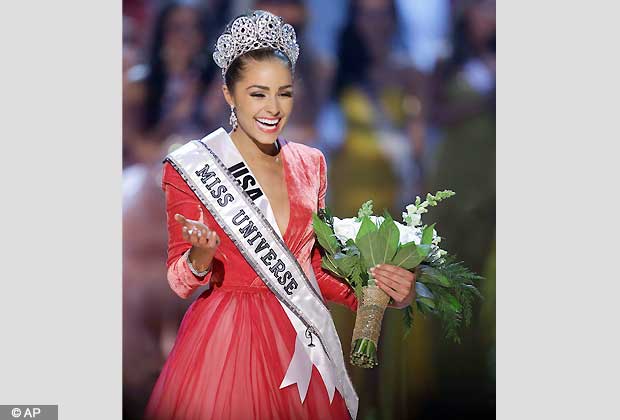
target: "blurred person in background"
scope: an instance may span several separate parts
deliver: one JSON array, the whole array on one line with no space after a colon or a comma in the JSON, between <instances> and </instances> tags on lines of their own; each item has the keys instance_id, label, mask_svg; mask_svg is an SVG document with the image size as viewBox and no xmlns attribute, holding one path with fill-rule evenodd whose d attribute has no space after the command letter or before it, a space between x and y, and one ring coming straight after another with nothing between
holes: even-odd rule
<instances>
[{"instance_id":1,"label":"blurred person in background","mask_svg":"<svg viewBox=\"0 0 620 420\"><path fill-rule=\"evenodd\" d=\"M149 0L122 0L123 24L123 33L124 37L130 33L133 41L133 45L139 50L143 50L146 46L148 42L148 37L153 16L156 9L156 2Z\"/></svg>"},{"instance_id":2,"label":"blurred person in background","mask_svg":"<svg viewBox=\"0 0 620 420\"><path fill-rule=\"evenodd\" d=\"M445 58L449 50L451 25L451 0L428 0L422 1L396 0L397 10L399 14L407 60L418 70L416 74L416 92L409 102L417 114L417 118L413 118L409 125L409 133L414 142L414 155L421 177L417 183L417 191L425 194L429 189L427 175L438 140L437 130L428 116L432 102L433 73L439 60Z\"/></svg>"},{"instance_id":3,"label":"blurred person in background","mask_svg":"<svg viewBox=\"0 0 620 420\"><path fill-rule=\"evenodd\" d=\"M392 0L360 0L351 3L348 21L341 35L338 52L339 64L334 83L333 94L337 104L337 125L344 128L342 144L331 156L331 178L336 181L331 192L330 207L337 216L348 216L355 213L362 203L371 197L377 210L387 209L394 214L399 214L416 192L416 180L420 177L415 164L414 141L409 135L408 125L417 115L418 107L415 100L416 84L416 71L405 59L395 6ZM355 178L355 184L343 181Z\"/></svg>"},{"instance_id":4,"label":"blurred person in background","mask_svg":"<svg viewBox=\"0 0 620 420\"><path fill-rule=\"evenodd\" d=\"M153 26L153 31L145 64L136 65L128 71L128 82L125 88L125 116L126 122L124 142L126 146L125 166L135 162L150 162L159 157L161 145L172 136L178 136L183 138L194 137L205 131L204 88L214 73L214 66L210 64L205 30L209 22L197 2L185 1L166 2L156 16Z\"/></svg>"},{"instance_id":5,"label":"blurred person in background","mask_svg":"<svg viewBox=\"0 0 620 420\"><path fill-rule=\"evenodd\" d=\"M448 188L456 192L456 196L430 211L427 218L428 223L438 222L437 229L445 239L441 244L470 268L484 277L480 284L485 299L476 305L471 327L466 332L460 345L441 345L442 337L435 333L436 352L439 380L437 396L427 402L424 413L428 418L454 416L458 413L458 418L481 418L495 415L495 256L494 250L496 185L495 180L495 1L475 0L456 3L451 55L438 63L433 76L433 108L431 112L432 123L439 129L439 142L433 159L428 188L432 191ZM446 408L445 401L450 401L452 408Z\"/></svg>"},{"instance_id":6,"label":"blurred person in background","mask_svg":"<svg viewBox=\"0 0 620 420\"><path fill-rule=\"evenodd\" d=\"M450 188L457 193L458 199L447 202L429 214L432 219L441 220L441 231L446 238L445 245L447 250L458 255L475 272L483 272L485 261L491 249L495 228L495 27L495 1L475 0L464 3L457 10L451 56L438 64L434 77L434 104L432 114L433 122L441 129L442 139L434 161L431 185L432 190Z\"/></svg>"},{"instance_id":7,"label":"blurred person in background","mask_svg":"<svg viewBox=\"0 0 620 420\"><path fill-rule=\"evenodd\" d=\"M136 114L131 112L136 108L132 104L139 102L141 93L138 89L133 89L134 84L131 79L131 69L136 67L140 62L140 50L135 35L135 26L132 19L127 16L123 16L123 23L122 69L122 134L123 138L122 149L123 168L132 161L132 151L130 145L130 138L133 134L135 124Z\"/></svg>"},{"instance_id":8,"label":"blurred person in background","mask_svg":"<svg viewBox=\"0 0 620 420\"><path fill-rule=\"evenodd\" d=\"M167 286L165 280L165 253L167 237L164 199L161 189L161 161L179 136L193 136L204 131L202 114L202 86L209 72L204 59L209 57L204 45L203 15L193 3L176 1L163 3L152 25L144 21L138 27L129 16L124 18L123 55L123 336L123 410L125 419L141 419L151 390L174 341L180 321L190 302L177 299ZM150 48L144 64L136 31L137 27L153 29L149 43ZM153 4L137 3L148 10L153 9ZM134 14L141 16L149 14L132 9Z\"/></svg>"},{"instance_id":9,"label":"blurred person in background","mask_svg":"<svg viewBox=\"0 0 620 420\"><path fill-rule=\"evenodd\" d=\"M177 299L167 286L165 279L165 249L167 238L167 232L165 228L165 207L161 190L161 172L160 165L136 164L125 170L123 181L123 221L122 225L123 245L123 397L123 411L125 419L141 419L151 390L174 341L180 321L190 302Z\"/></svg>"},{"instance_id":10,"label":"blurred person in background","mask_svg":"<svg viewBox=\"0 0 620 420\"><path fill-rule=\"evenodd\" d=\"M450 28L450 0L426 0L422 1L396 0L397 9L399 14L403 35L403 39L408 57L414 67L425 74L430 74L434 70L438 60L444 57L449 44Z\"/></svg>"},{"instance_id":11,"label":"blurred person in background","mask_svg":"<svg viewBox=\"0 0 620 420\"><path fill-rule=\"evenodd\" d=\"M338 37L347 21L348 12L350 7L350 0L307 0L305 3L308 14L307 30L305 36L308 48L316 58L317 62L317 78L325 81L321 88L321 96L324 97L329 95L335 73L337 69L339 60L338 53Z\"/></svg>"},{"instance_id":12,"label":"blurred person in background","mask_svg":"<svg viewBox=\"0 0 620 420\"><path fill-rule=\"evenodd\" d=\"M332 151L340 146L344 133L340 111L332 95L334 80L339 61L338 52L338 41L343 28L347 21L350 0L308 0L305 2L308 15L305 37L307 48L315 59L315 65L313 69L313 77L316 81L315 88L317 92L319 107L316 117L316 134L315 145L323 151L329 163Z\"/></svg>"}]
</instances>

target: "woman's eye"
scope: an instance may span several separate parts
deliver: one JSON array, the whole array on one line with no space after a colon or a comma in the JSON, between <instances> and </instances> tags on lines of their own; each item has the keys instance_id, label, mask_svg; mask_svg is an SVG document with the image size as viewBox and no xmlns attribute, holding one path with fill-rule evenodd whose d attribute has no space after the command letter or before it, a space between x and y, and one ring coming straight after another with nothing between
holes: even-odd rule
<instances>
[{"instance_id":1,"label":"woman's eye","mask_svg":"<svg viewBox=\"0 0 620 420\"><path fill-rule=\"evenodd\" d=\"M292 97L293 96L292 92L284 92L280 95L288 97Z\"/></svg>"},{"instance_id":2,"label":"woman's eye","mask_svg":"<svg viewBox=\"0 0 620 420\"><path fill-rule=\"evenodd\" d=\"M265 95L261 93L252 93L251 96L256 97L265 97Z\"/></svg>"}]
</instances>

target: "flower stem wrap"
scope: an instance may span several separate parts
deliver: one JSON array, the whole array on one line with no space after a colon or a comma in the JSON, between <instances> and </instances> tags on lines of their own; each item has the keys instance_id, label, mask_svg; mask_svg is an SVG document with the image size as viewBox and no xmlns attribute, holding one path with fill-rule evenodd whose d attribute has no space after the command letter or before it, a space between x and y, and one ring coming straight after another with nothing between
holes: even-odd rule
<instances>
[{"instance_id":1,"label":"flower stem wrap","mask_svg":"<svg viewBox=\"0 0 620 420\"><path fill-rule=\"evenodd\" d=\"M378 365L377 353L378 341L381 329L382 320L390 298L384 291L373 285L362 288L362 298L357 311L356 320L352 340L351 363L356 366L366 368L371 368Z\"/></svg>"}]
</instances>

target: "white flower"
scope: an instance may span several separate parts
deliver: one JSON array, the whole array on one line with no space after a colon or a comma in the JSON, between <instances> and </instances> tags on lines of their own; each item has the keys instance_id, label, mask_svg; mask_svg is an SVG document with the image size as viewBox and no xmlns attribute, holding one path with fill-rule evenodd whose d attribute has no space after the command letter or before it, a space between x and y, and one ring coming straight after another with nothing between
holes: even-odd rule
<instances>
[{"instance_id":1,"label":"white flower","mask_svg":"<svg viewBox=\"0 0 620 420\"><path fill-rule=\"evenodd\" d=\"M369 216L372 222L378 227L382 224L385 219L383 216Z\"/></svg>"},{"instance_id":2,"label":"white flower","mask_svg":"<svg viewBox=\"0 0 620 420\"><path fill-rule=\"evenodd\" d=\"M433 235L432 244L434 245L438 245L441 241L442 238L441 237L437 235L437 233L435 229L433 229Z\"/></svg>"},{"instance_id":3,"label":"white flower","mask_svg":"<svg viewBox=\"0 0 620 420\"><path fill-rule=\"evenodd\" d=\"M414 226L410 226L404 225L398 222L395 222L399 230L400 235L399 242L400 244L404 244L412 242L416 243L418 246L421 242L422 231Z\"/></svg>"},{"instance_id":4,"label":"white flower","mask_svg":"<svg viewBox=\"0 0 620 420\"><path fill-rule=\"evenodd\" d=\"M349 238L354 240L361 226L361 222L358 222L353 218L340 219L334 216L333 221L334 232L338 238L342 243L346 243Z\"/></svg>"},{"instance_id":5,"label":"white flower","mask_svg":"<svg viewBox=\"0 0 620 420\"><path fill-rule=\"evenodd\" d=\"M421 214L423 209L418 207L413 204L406 205L406 212L401 213L404 220L408 226L417 226L421 225Z\"/></svg>"},{"instance_id":6,"label":"white flower","mask_svg":"<svg viewBox=\"0 0 620 420\"><path fill-rule=\"evenodd\" d=\"M414 204L410 204L406 206L406 212L409 214L417 213L417 211L418 207Z\"/></svg>"}]
</instances>

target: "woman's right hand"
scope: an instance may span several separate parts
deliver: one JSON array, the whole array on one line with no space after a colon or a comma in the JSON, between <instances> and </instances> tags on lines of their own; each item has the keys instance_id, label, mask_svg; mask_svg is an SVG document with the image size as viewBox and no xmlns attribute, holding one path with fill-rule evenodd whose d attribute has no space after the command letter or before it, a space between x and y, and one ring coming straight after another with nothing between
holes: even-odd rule
<instances>
[{"instance_id":1,"label":"woman's right hand","mask_svg":"<svg viewBox=\"0 0 620 420\"><path fill-rule=\"evenodd\" d=\"M192 246L189 256L192 264L197 271L205 271L210 265L214 255L220 243L220 239L216 232L210 229L200 220L194 220L188 219L180 214L176 214L174 219L182 225L182 235L185 240L189 242Z\"/></svg>"}]
</instances>

